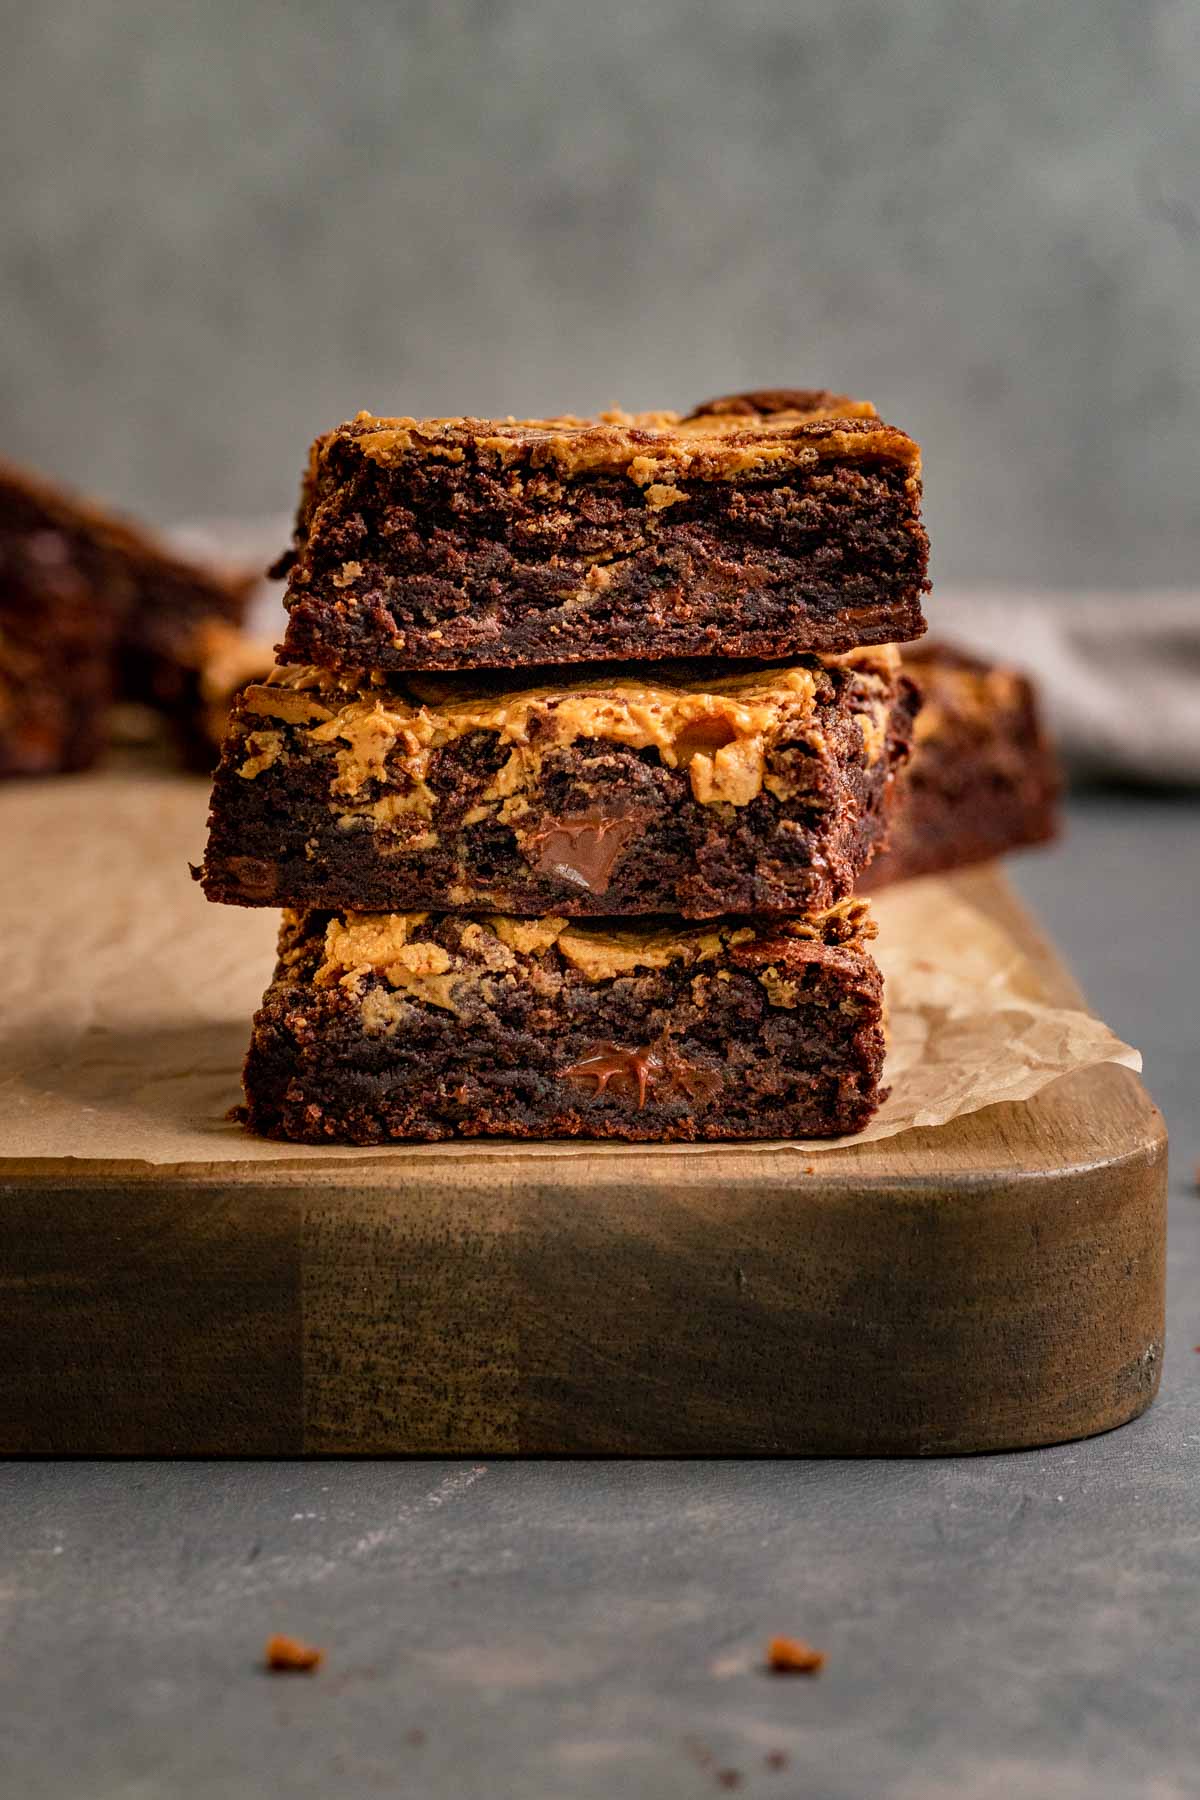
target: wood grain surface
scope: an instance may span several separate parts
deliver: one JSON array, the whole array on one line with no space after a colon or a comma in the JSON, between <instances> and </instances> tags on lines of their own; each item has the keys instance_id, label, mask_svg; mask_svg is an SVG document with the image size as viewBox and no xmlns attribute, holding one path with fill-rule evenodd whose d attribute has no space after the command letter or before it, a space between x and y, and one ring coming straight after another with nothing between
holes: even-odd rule
<instances>
[{"instance_id":1,"label":"wood grain surface","mask_svg":"<svg viewBox=\"0 0 1200 1800\"><path fill-rule=\"evenodd\" d=\"M1131 1072L1108 1065L1058 1081L1033 1100L803 1161L746 1146L702 1154L597 1146L594 1154L496 1158L467 1144L382 1163L225 1163L173 1169L82 1158L0 1159L0 1259L5 1295L0 1343L0 1451L134 1454L457 1453L920 1454L1036 1445L1106 1430L1140 1413L1157 1391L1163 1340L1166 1150L1162 1119ZM1079 991L996 871L979 872L966 887L1034 958L1047 1001L1074 1004Z\"/></svg>"}]
</instances>

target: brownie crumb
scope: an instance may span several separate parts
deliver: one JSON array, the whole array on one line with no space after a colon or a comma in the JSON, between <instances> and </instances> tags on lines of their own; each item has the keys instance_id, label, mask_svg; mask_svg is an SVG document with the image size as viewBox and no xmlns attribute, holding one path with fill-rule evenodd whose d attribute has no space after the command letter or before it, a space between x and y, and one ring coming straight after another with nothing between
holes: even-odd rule
<instances>
[{"instance_id":1,"label":"brownie crumb","mask_svg":"<svg viewBox=\"0 0 1200 1800\"><path fill-rule=\"evenodd\" d=\"M781 1674L817 1674L825 1663L825 1654L799 1640L784 1636L777 1636L770 1640L767 1651L767 1666L771 1672Z\"/></svg>"},{"instance_id":2,"label":"brownie crumb","mask_svg":"<svg viewBox=\"0 0 1200 1800\"><path fill-rule=\"evenodd\" d=\"M266 1666L271 1672L288 1673L298 1672L313 1673L319 1668L323 1660L323 1651L285 1635L274 1635L267 1641L264 1656Z\"/></svg>"},{"instance_id":3,"label":"brownie crumb","mask_svg":"<svg viewBox=\"0 0 1200 1800\"><path fill-rule=\"evenodd\" d=\"M719 1771L717 1775L717 1781L719 1786L727 1790L737 1789L742 1783L742 1775L738 1770L731 1768L726 1768Z\"/></svg>"},{"instance_id":4,"label":"brownie crumb","mask_svg":"<svg viewBox=\"0 0 1200 1800\"><path fill-rule=\"evenodd\" d=\"M773 1771L781 1771L789 1765L789 1758L786 1751L779 1749L768 1751L764 1759L767 1768Z\"/></svg>"},{"instance_id":5,"label":"brownie crumb","mask_svg":"<svg viewBox=\"0 0 1200 1800\"><path fill-rule=\"evenodd\" d=\"M409 1729L405 1734L405 1743L414 1748L423 1746L426 1741L426 1732L421 1728L415 1727Z\"/></svg>"}]
</instances>

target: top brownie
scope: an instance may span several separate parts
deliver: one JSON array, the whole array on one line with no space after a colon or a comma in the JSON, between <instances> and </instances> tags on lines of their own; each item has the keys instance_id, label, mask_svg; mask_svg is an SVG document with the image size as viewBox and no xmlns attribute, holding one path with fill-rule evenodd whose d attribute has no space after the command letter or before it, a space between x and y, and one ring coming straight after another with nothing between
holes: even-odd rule
<instances>
[{"instance_id":1,"label":"top brownie","mask_svg":"<svg viewBox=\"0 0 1200 1800\"><path fill-rule=\"evenodd\" d=\"M288 573L286 660L341 668L439 670L705 655L772 658L908 640L922 634L928 543L920 521L920 452L909 436L878 419L869 404L822 392L775 390L711 401L686 416L664 413L529 422L359 417L318 439L311 452L292 547L277 571Z\"/></svg>"}]
</instances>

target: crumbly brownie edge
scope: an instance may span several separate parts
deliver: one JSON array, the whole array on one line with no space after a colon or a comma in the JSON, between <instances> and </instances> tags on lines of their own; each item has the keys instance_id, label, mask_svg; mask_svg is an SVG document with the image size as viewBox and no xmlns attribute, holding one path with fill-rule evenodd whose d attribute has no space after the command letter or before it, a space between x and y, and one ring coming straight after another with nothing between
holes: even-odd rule
<instances>
[{"instance_id":1,"label":"crumbly brownie edge","mask_svg":"<svg viewBox=\"0 0 1200 1800\"><path fill-rule=\"evenodd\" d=\"M287 631L276 652L284 659L341 668L372 664L384 670L463 671L473 669L515 670L557 662L578 663L639 658L650 661L689 657L721 657L733 660L773 659L800 654L834 654L918 638L927 629L920 598L928 586L923 582L880 602L865 601L821 618L800 599L748 597L727 601L721 593L698 594L682 577L679 591L688 591L689 601L661 615L652 610L654 582L623 600L621 610L605 621L590 622L568 611L523 615L519 605L506 603L462 615L433 629L407 624L401 635L388 607L372 599L360 610L309 598L293 601ZM745 625L730 618L731 609L747 616ZM694 566L710 566L703 557Z\"/></svg>"}]
</instances>

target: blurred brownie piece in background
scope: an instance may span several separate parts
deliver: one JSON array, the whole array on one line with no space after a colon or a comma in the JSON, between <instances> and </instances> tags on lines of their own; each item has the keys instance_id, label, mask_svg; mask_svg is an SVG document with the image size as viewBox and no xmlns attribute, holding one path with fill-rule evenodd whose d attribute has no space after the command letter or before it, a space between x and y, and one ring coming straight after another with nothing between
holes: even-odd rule
<instances>
[{"instance_id":1,"label":"blurred brownie piece in background","mask_svg":"<svg viewBox=\"0 0 1200 1800\"><path fill-rule=\"evenodd\" d=\"M938 641L904 650L902 662L922 693L911 762L898 782L888 846L868 868L858 884L859 891L873 891L906 877L952 870L1051 840L1059 830L1058 805L1062 783L1057 757L1042 725L1033 683L1017 670L991 665Z\"/></svg>"},{"instance_id":2,"label":"blurred brownie piece in background","mask_svg":"<svg viewBox=\"0 0 1200 1800\"><path fill-rule=\"evenodd\" d=\"M668 412L540 421L386 418L362 414L318 439L311 451L291 550L276 571L289 574L284 660L345 668L437 670L688 656L781 657L913 639L922 633L928 544L920 519L920 451L906 434L878 420L868 402L799 390L713 401L686 418Z\"/></svg>"},{"instance_id":3,"label":"blurred brownie piece in background","mask_svg":"<svg viewBox=\"0 0 1200 1800\"><path fill-rule=\"evenodd\" d=\"M196 659L199 636L215 621L234 628L244 615L253 583L249 577L226 575L179 558L149 534L19 468L0 461L0 775L36 775L87 768L105 746L110 704L128 700L170 713L179 703L186 683L181 671Z\"/></svg>"},{"instance_id":4,"label":"blurred brownie piece in background","mask_svg":"<svg viewBox=\"0 0 1200 1800\"><path fill-rule=\"evenodd\" d=\"M168 719L184 762L190 767L209 774L216 768L230 724L231 713L243 688L266 679L275 665L271 640L257 637L218 618L202 623L181 647L173 666L172 697L167 706Z\"/></svg>"}]
</instances>

